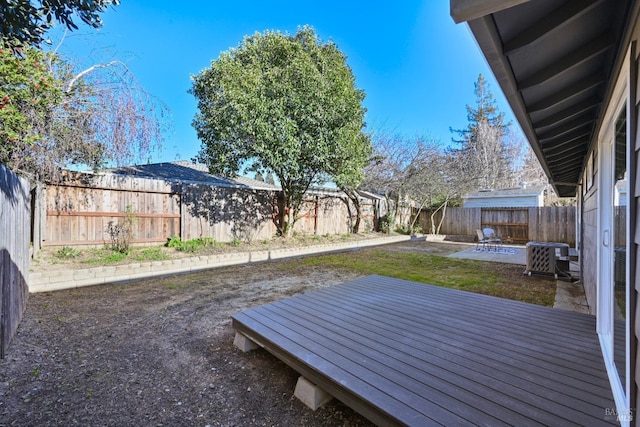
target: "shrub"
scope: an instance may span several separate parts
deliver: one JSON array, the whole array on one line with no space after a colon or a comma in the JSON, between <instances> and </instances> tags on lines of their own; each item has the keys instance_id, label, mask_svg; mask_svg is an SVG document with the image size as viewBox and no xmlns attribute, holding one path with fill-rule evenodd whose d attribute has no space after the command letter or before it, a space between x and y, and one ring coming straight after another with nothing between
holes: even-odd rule
<instances>
[{"instance_id":1,"label":"shrub","mask_svg":"<svg viewBox=\"0 0 640 427\"><path fill-rule=\"evenodd\" d=\"M77 249L75 249L69 246L65 246L61 248L56 252L56 257L64 259L75 258L80 255L81 251Z\"/></svg>"},{"instance_id":2,"label":"shrub","mask_svg":"<svg viewBox=\"0 0 640 427\"><path fill-rule=\"evenodd\" d=\"M136 221L136 217L132 210L131 206L127 206L126 209L125 216L121 223L115 223L111 220L107 226L107 232L109 233L111 240L111 249L117 252L123 253L125 254L129 252L130 243L134 233L134 226Z\"/></svg>"}]
</instances>

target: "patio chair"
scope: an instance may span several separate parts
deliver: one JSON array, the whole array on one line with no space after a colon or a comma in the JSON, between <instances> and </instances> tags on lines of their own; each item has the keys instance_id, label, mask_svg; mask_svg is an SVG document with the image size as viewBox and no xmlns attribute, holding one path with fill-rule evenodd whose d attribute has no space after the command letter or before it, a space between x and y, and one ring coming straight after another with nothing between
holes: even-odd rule
<instances>
[{"instance_id":1,"label":"patio chair","mask_svg":"<svg viewBox=\"0 0 640 427\"><path fill-rule=\"evenodd\" d=\"M489 239L486 238L482 230L478 229L479 230L476 230L478 241L476 246L476 250L478 250L480 245L481 243L482 245L482 249L483 251L487 249L487 244L489 243Z\"/></svg>"},{"instance_id":2,"label":"patio chair","mask_svg":"<svg viewBox=\"0 0 640 427\"><path fill-rule=\"evenodd\" d=\"M502 240L496 234L494 229L492 228L483 228L482 232L483 234L484 239L486 239L489 250L491 250L491 246L492 244L497 252L498 248L498 247L502 245Z\"/></svg>"}]
</instances>

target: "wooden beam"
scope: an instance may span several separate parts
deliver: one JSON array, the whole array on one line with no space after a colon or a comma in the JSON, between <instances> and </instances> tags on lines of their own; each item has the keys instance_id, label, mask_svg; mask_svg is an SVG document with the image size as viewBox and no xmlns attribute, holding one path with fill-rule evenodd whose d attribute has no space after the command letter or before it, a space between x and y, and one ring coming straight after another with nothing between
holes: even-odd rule
<instances>
[{"instance_id":1,"label":"wooden beam","mask_svg":"<svg viewBox=\"0 0 640 427\"><path fill-rule=\"evenodd\" d=\"M577 156L581 156L586 151L584 146L572 146L553 152L548 153L547 157L550 163L565 158L575 159Z\"/></svg>"},{"instance_id":2,"label":"wooden beam","mask_svg":"<svg viewBox=\"0 0 640 427\"><path fill-rule=\"evenodd\" d=\"M592 127L595 119L589 115L585 115L587 116L580 117L547 132L538 136L538 139L541 144L554 139L571 133L577 131L586 127Z\"/></svg>"},{"instance_id":3,"label":"wooden beam","mask_svg":"<svg viewBox=\"0 0 640 427\"><path fill-rule=\"evenodd\" d=\"M554 181L553 181L548 182L552 185L567 186L577 187L580 184L572 182Z\"/></svg>"},{"instance_id":4,"label":"wooden beam","mask_svg":"<svg viewBox=\"0 0 640 427\"><path fill-rule=\"evenodd\" d=\"M552 156L560 154L565 154L571 151L575 151L577 147L584 149L589 140L590 135L586 135L580 137L575 140L548 146L543 148L543 150L546 156Z\"/></svg>"},{"instance_id":5,"label":"wooden beam","mask_svg":"<svg viewBox=\"0 0 640 427\"><path fill-rule=\"evenodd\" d=\"M450 15L456 23L466 22L489 15L526 2L530 0L450 0Z\"/></svg>"},{"instance_id":6,"label":"wooden beam","mask_svg":"<svg viewBox=\"0 0 640 427\"><path fill-rule=\"evenodd\" d=\"M170 213L134 213L130 214L122 212L91 212L73 211L69 211L47 210L47 216L72 216L95 217L125 217L129 215L132 215L137 218L179 218L182 216L178 213L174 214Z\"/></svg>"},{"instance_id":7,"label":"wooden beam","mask_svg":"<svg viewBox=\"0 0 640 427\"><path fill-rule=\"evenodd\" d=\"M531 123L535 129L547 127L578 116L599 106L602 101L597 97L590 97L590 98L579 103L571 106L544 119Z\"/></svg>"},{"instance_id":8,"label":"wooden beam","mask_svg":"<svg viewBox=\"0 0 640 427\"><path fill-rule=\"evenodd\" d=\"M614 47L616 39L614 33L608 33L590 41L570 54L567 55L557 62L549 65L544 69L534 73L534 75L518 84L518 89L522 91L540 85L553 78L577 67L583 64L592 58Z\"/></svg>"},{"instance_id":9,"label":"wooden beam","mask_svg":"<svg viewBox=\"0 0 640 427\"><path fill-rule=\"evenodd\" d=\"M575 170L580 170L582 166L581 162L577 162L576 159L583 156L578 153L578 154L570 157L566 156L562 156L556 159L547 159L549 163L555 165L556 167L560 166L567 167L562 173ZM586 154L586 148L583 153Z\"/></svg>"},{"instance_id":10,"label":"wooden beam","mask_svg":"<svg viewBox=\"0 0 640 427\"><path fill-rule=\"evenodd\" d=\"M108 239L103 239L101 240L60 240L44 241L42 246L70 246L91 245L93 246L98 245L103 246L101 245L109 244L110 240ZM141 238L137 239L131 239L129 243L166 243L168 239L164 238Z\"/></svg>"},{"instance_id":11,"label":"wooden beam","mask_svg":"<svg viewBox=\"0 0 640 427\"><path fill-rule=\"evenodd\" d=\"M152 189L132 188L122 188L105 186L93 185L87 185L79 183L67 182L62 182L55 184L47 184L46 187L48 190L52 190L56 188L62 187L79 188L83 188L93 190L105 190L122 192L143 193L164 194L179 195L180 193L176 191L168 190L156 190Z\"/></svg>"},{"instance_id":12,"label":"wooden beam","mask_svg":"<svg viewBox=\"0 0 640 427\"><path fill-rule=\"evenodd\" d=\"M606 80L602 74L595 74L580 80L579 82L557 92L553 95L534 104L529 107L529 112L532 113L546 110L564 102L570 101L573 98L597 87L605 83Z\"/></svg>"},{"instance_id":13,"label":"wooden beam","mask_svg":"<svg viewBox=\"0 0 640 427\"><path fill-rule=\"evenodd\" d=\"M534 42L545 35L550 35L553 31L565 26L581 16L603 0L573 0L566 3L532 25L525 29L512 39L505 43L503 47L503 51L505 55L509 55Z\"/></svg>"}]
</instances>

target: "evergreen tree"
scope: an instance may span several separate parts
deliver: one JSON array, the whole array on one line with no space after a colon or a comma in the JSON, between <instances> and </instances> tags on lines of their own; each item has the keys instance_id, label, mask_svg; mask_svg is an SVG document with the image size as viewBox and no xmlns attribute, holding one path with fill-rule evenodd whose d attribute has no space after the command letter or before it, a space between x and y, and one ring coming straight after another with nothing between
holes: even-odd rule
<instances>
[{"instance_id":1,"label":"evergreen tree","mask_svg":"<svg viewBox=\"0 0 640 427\"><path fill-rule=\"evenodd\" d=\"M272 173L270 172L266 174L265 182L268 184L275 185L275 181Z\"/></svg>"},{"instance_id":2,"label":"evergreen tree","mask_svg":"<svg viewBox=\"0 0 640 427\"><path fill-rule=\"evenodd\" d=\"M462 171L461 177L466 181L462 186L470 190L480 188L498 188L508 181L510 172L506 145L504 140L509 128L509 123L505 123L503 113L498 110L495 99L481 73L475 85L476 102L474 106L466 106L468 123L467 128L460 130L450 130L460 137L452 140L461 147L452 150Z\"/></svg>"}]
</instances>

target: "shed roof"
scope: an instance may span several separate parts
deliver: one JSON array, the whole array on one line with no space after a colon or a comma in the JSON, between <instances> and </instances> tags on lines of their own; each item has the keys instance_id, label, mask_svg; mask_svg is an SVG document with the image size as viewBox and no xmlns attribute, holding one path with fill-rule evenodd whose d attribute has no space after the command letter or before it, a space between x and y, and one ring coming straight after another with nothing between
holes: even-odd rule
<instances>
[{"instance_id":1,"label":"shed roof","mask_svg":"<svg viewBox=\"0 0 640 427\"><path fill-rule=\"evenodd\" d=\"M451 14L456 23L466 21L500 85L520 125L557 193L561 197L575 196L589 149L595 141L602 122L603 104L613 89L612 77L620 70L622 55L629 41L628 23L638 19L640 2L632 0L450 0Z\"/></svg>"},{"instance_id":2,"label":"shed roof","mask_svg":"<svg viewBox=\"0 0 640 427\"><path fill-rule=\"evenodd\" d=\"M481 189L471 192L462 197L464 198L484 198L507 197L521 197L526 196L539 197L544 191L544 186L529 186L522 188L522 187L498 189Z\"/></svg>"}]
</instances>

